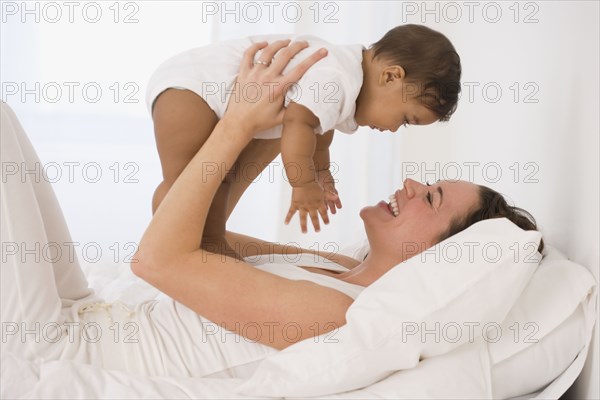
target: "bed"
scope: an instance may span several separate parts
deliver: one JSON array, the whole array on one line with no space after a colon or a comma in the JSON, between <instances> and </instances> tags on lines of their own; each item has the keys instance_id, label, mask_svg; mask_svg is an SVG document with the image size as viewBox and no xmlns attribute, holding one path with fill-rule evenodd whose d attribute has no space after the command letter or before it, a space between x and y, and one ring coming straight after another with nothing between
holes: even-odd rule
<instances>
[{"instance_id":1,"label":"bed","mask_svg":"<svg viewBox=\"0 0 600 400\"><path fill-rule=\"evenodd\" d=\"M571 288L579 288L579 294L570 293L571 307L581 296L574 312L566 312L553 324L558 324L547 336L527 349L514 349L525 354L514 356L513 363L523 361L523 368L506 365L502 372L492 371L492 377L472 377L473 371L462 369L460 365L481 363L480 350L465 346L449 353L422 361L414 368L393 374L364 388L320 397L333 398L503 398L505 394L527 390L527 382L519 382L518 376L525 370L536 376L530 386L542 386L533 392L522 393L511 398L531 398L558 399L571 385L582 370L588 351L595 319L595 283L585 268L569 262L557 249L550 248L536 271L529 280L528 286L534 285L536 277L545 285L549 285L552 279L540 273L556 270L555 283L564 282L566 276L580 278ZM141 377L117 371L104 370L94 366L65 361L28 362L15 354L3 353L1 357L2 377L2 398L225 398L257 398L256 393L248 397L238 391L245 383L242 378L215 378L181 379L161 377ZM158 291L133 275L127 265L109 261L82 265L91 284L104 299L133 302L155 297ZM357 256L366 249L363 242L345 249L346 254ZM532 349L543 345L547 347L536 350ZM526 287L522 296L531 288ZM567 358L560 358L561 351ZM494 354L488 349L488 357Z\"/></svg>"},{"instance_id":2,"label":"bed","mask_svg":"<svg viewBox=\"0 0 600 400\"><path fill-rule=\"evenodd\" d=\"M335 345L324 340L305 340L269 356L243 374L227 371L208 377L195 378L147 377L65 360L28 360L15 353L3 351L0 356L1 398L288 398L473 398L559 398L577 378L587 357L597 313L597 284L588 269L569 260L556 248L547 245L544 256L537 251L541 233L534 231L524 231L504 218L480 222L393 268L360 293L346 314L347 324L337 330ZM133 304L162 295L159 291L133 275L128 264L102 259L95 263L81 263L89 283L104 300ZM341 251L360 260L368 250L368 244L362 239ZM19 124L4 124L13 117L3 105L2 135ZM55 207L50 213L61 213Z\"/></svg>"}]
</instances>

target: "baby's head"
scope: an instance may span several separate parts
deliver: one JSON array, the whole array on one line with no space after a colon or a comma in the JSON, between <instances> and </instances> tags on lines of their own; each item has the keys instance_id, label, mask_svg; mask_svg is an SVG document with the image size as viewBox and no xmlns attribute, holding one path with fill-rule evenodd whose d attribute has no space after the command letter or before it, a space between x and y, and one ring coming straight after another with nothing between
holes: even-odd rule
<instances>
[{"instance_id":1,"label":"baby's head","mask_svg":"<svg viewBox=\"0 0 600 400\"><path fill-rule=\"evenodd\" d=\"M438 121L447 121L456 109L460 90L461 65L459 56L450 41L441 33L420 25L401 25L389 31L365 52L363 63L364 82L358 98L355 118L359 125L378 129L395 131L401 126L407 124L425 125Z\"/></svg>"}]
</instances>

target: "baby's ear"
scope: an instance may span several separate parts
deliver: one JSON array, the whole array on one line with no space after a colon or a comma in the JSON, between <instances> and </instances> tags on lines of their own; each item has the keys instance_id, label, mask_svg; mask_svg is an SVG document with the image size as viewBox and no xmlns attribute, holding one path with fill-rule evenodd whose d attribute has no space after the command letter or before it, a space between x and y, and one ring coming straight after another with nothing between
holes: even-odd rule
<instances>
[{"instance_id":1,"label":"baby's ear","mask_svg":"<svg viewBox=\"0 0 600 400\"><path fill-rule=\"evenodd\" d=\"M393 82L397 80L403 80L405 76L405 71L403 67L397 65L393 65L391 66L385 67L382 73L384 83L389 83Z\"/></svg>"}]
</instances>

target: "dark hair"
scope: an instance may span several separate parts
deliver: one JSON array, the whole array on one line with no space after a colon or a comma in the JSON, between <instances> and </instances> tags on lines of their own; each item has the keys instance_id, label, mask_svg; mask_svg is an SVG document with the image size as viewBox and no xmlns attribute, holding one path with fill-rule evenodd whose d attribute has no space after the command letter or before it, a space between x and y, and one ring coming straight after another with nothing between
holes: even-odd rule
<instances>
[{"instance_id":1,"label":"dark hair","mask_svg":"<svg viewBox=\"0 0 600 400\"><path fill-rule=\"evenodd\" d=\"M401 66L405 71L405 79L407 83L417 84L420 89L416 97L418 101L437 115L440 121L448 121L456 109L459 95L461 89L460 85L461 71L460 57L451 43L443 34L422 25L407 24L391 29L378 41L369 47L374 50L374 58L379 57L395 65Z\"/></svg>"},{"instance_id":2,"label":"dark hair","mask_svg":"<svg viewBox=\"0 0 600 400\"><path fill-rule=\"evenodd\" d=\"M449 237L458 233L472 225L480 221L488 219L505 217L524 230L538 230L534 217L527 211L518 207L509 205L503 195L485 186L479 185L479 204L467 214L467 216L461 219L456 219L452 221L449 228L445 233L441 235L441 241ZM544 247L544 242L541 238L538 250L541 254Z\"/></svg>"}]
</instances>

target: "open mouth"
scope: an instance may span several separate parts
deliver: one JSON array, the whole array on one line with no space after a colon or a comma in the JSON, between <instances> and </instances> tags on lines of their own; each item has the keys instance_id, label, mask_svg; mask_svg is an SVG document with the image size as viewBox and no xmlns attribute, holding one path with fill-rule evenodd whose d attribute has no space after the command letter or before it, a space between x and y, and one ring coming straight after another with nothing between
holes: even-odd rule
<instances>
[{"instance_id":1,"label":"open mouth","mask_svg":"<svg viewBox=\"0 0 600 400\"><path fill-rule=\"evenodd\" d=\"M397 199L395 194L391 195L389 197L390 202L388 203L388 207L393 215L396 217L399 215L399 210L397 202Z\"/></svg>"}]
</instances>

